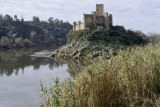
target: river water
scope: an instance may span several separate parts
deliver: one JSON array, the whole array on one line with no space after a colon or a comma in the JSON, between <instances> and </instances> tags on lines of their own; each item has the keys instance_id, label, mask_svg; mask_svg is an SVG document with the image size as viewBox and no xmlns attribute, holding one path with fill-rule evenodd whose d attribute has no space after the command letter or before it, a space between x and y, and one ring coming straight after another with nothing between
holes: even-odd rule
<instances>
[{"instance_id":1,"label":"river water","mask_svg":"<svg viewBox=\"0 0 160 107\"><path fill-rule=\"evenodd\" d=\"M58 77L61 83L62 82L73 75L68 72L68 64L59 62L47 57L47 55L54 51L55 50L45 49L21 49L19 50L6 50L8 51L1 50L0 53L0 107L27 107L29 106L34 107L38 107L41 101L40 98L40 93L41 95L40 88L40 80L45 86L49 86L52 81L52 77L54 78Z\"/></svg>"}]
</instances>

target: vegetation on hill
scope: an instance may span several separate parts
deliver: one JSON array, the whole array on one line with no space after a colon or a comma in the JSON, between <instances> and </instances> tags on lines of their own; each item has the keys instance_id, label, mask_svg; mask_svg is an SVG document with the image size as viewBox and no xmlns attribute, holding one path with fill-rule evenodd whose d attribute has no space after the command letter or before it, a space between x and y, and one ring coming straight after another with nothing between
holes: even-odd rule
<instances>
[{"instance_id":1,"label":"vegetation on hill","mask_svg":"<svg viewBox=\"0 0 160 107\"><path fill-rule=\"evenodd\" d=\"M142 106L147 107L155 106L156 107L160 106L160 84L159 86L160 80L160 60L159 62L160 56L160 44L155 45L149 44L148 46L142 47L129 48L125 50L119 52L117 56L112 57L108 60L99 59L94 61L92 65L83 68L82 72L75 77L74 81L66 80L63 84L59 84L58 79L55 80L55 84L48 89L41 84L42 98L45 98L45 103L41 104L41 107L47 106L48 107L52 106L61 107L65 106L68 107L103 107L105 106L110 107L114 107L118 106L127 107L131 106L132 107Z\"/></svg>"},{"instance_id":2,"label":"vegetation on hill","mask_svg":"<svg viewBox=\"0 0 160 107\"><path fill-rule=\"evenodd\" d=\"M140 45L144 44L148 42L147 39L146 35L139 31L135 32L130 30L126 30L123 26L112 26L109 30L106 28L91 29L87 29L78 31L72 31L74 30L70 31L70 32L67 36L67 42L68 44L72 42L80 41L82 38L82 40L86 40L86 39L91 42L100 43L105 43L107 45L111 43L113 44L128 45L128 46L135 45ZM146 39L144 38L145 36L146 38Z\"/></svg>"},{"instance_id":3,"label":"vegetation on hill","mask_svg":"<svg viewBox=\"0 0 160 107\"><path fill-rule=\"evenodd\" d=\"M24 47L43 46L49 46L58 45L62 45L66 43L66 34L72 29L72 25L71 24L67 22L63 22L63 20L53 19L53 17L51 17L47 20L49 21L42 21L37 17L34 16L32 21L24 21L24 18L18 19L16 14L13 19L9 14L6 14L4 17L1 13L0 18L0 48L7 48Z\"/></svg>"},{"instance_id":4,"label":"vegetation on hill","mask_svg":"<svg viewBox=\"0 0 160 107\"><path fill-rule=\"evenodd\" d=\"M77 31L71 30L67 35L67 44L56 51L50 56L52 57L61 58L65 59L73 57L73 59L83 59L87 58L87 59L101 56L104 58L110 58L111 54L116 54L116 50L122 49L127 46L139 45L143 45L148 43L149 41L148 37L146 35L139 31L135 32L130 30L126 30L124 27L120 26L113 26L108 30L107 28L103 28L91 29L88 28L84 30Z\"/></svg>"}]
</instances>

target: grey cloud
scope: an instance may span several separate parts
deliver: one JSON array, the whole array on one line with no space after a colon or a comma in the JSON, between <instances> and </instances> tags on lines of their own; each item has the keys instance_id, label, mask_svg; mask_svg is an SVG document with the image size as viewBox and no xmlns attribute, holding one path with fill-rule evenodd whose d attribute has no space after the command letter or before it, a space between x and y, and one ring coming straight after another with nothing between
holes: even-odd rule
<instances>
[{"instance_id":1,"label":"grey cloud","mask_svg":"<svg viewBox=\"0 0 160 107\"><path fill-rule=\"evenodd\" d=\"M68 21L72 23L74 21L78 21L83 19L83 13L90 13L90 12L95 10L95 4L99 3L103 3L105 7L105 11L109 12L109 13L113 14L114 24L117 25L122 25L127 28L131 28L144 31L145 33L150 32L158 32L160 33L159 27L160 23L159 18L160 20L160 1L158 0L107 0L8 0L4 2L3 0L0 0L0 6L1 8L0 13L5 14L10 14L12 15L17 14L20 18L21 14L27 20L31 20L33 16L37 16L41 18L39 19L46 20L53 15L54 18L63 19L64 21Z\"/></svg>"}]
</instances>

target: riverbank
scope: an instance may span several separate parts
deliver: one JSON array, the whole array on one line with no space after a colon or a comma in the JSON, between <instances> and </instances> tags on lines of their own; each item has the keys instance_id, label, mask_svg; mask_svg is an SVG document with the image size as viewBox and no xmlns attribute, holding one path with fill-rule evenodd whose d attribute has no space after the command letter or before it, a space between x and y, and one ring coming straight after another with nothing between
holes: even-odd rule
<instances>
[{"instance_id":1,"label":"riverbank","mask_svg":"<svg viewBox=\"0 0 160 107\"><path fill-rule=\"evenodd\" d=\"M159 62L160 57L159 52L160 54L160 44L154 45L150 44L144 47L129 48L125 50L119 52L117 56L112 57L108 60L100 59L96 60L93 64L87 67L83 68L82 72L76 76L74 81L66 80L62 85L58 84L58 80L56 80L55 88L50 87L50 92L46 92L43 86L42 87L43 96L47 96L45 100L46 106L56 105L59 106L76 106L81 107L81 106L85 107L96 106L109 106L107 107L116 106L125 106L123 107L132 106L160 106L159 93L160 86L159 85L160 81L159 76L160 78L160 60Z\"/></svg>"}]
</instances>

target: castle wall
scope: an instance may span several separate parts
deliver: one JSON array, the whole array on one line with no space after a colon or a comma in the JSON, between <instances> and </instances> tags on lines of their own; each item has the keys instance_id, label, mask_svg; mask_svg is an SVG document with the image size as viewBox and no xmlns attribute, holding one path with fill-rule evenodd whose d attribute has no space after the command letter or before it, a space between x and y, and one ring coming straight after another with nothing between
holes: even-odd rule
<instances>
[{"instance_id":1,"label":"castle wall","mask_svg":"<svg viewBox=\"0 0 160 107\"><path fill-rule=\"evenodd\" d=\"M93 15L93 26L96 27L97 26L96 21L96 12L94 12Z\"/></svg>"},{"instance_id":2,"label":"castle wall","mask_svg":"<svg viewBox=\"0 0 160 107\"><path fill-rule=\"evenodd\" d=\"M79 25L80 24L76 24L76 30L80 30Z\"/></svg>"},{"instance_id":3,"label":"castle wall","mask_svg":"<svg viewBox=\"0 0 160 107\"><path fill-rule=\"evenodd\" d=\"M113 25L113 23L112 14L108 14L107 12L104 12L104 5L102 4L97 4L96 7L96 11L93 11L92 14L84 14L83 17L83 22L82 24L79 20L78 25L75 21L73 24L73 30L81 30L86 28L87 27L93 28L92 27L96 28L98 26L103 26L108 28L109 30L109 27Z\"/></svg>"},{"instance_id":4,"label":"castle wall","mask_svg":"<svg viewBox=\"0 0 160 107\"><path fill-rule=\"evenodd\" d=\"M76 22L73 22L73 30L76 30Z\"/></svg>"},{"instance_id":5,"label":"castle wall","mask_svg":"<svg viewBox=\"0 0 160 107\"><path fill-rule=\"evenodd\" d=\"M81 31L82 29L86 29L84 27L84 25L85 24L81 23L80 27Z\"/></svg>"},{"instance_id":6,"label":"castle wall","mask_svg":"<svg viewBox=\"0 0 160 107\"><path fill-rule=\"evenodd\" d=\"M113 26L113 21L112 14L109 15L110 26Z\"/></svg>"},{"instance_id":7,"label":"castle wall","mask_svg":"<svg viewBox=\"0 0 160 107\"><path fill-rule=\"evenodd\" d=\"M73 27L74 30L81 30L85 28L83 23L79 22L78 24L74 22Z\"/></svg>"},{"instance_id":8,"label":"castle wall","mask_svg":"<svg viewBox=\"0 0 160 107\"><path fill-rule=\"evenodd\" d=\"M93 21L94 15L92 14L84 14L84 19L85 27L92 27L93 25Z\"/></svg>"},{"instance_id":9,"label":"castle wall","mask_svg":"<svg viewBox=\"0 0 160 107\"><path fill-rule=\"evenodd\" d=\"M104 18L105 22L104 20L105 27L109 28L110 19L108 13L106 12L103 13L105 20Z\"/></svg>"},{"instance_id":10,"label":"castle wall","mask_svg":"<svg viewBox=\"0 0 160 107\"><path fill-rule=\"evenodd\" d=\"M105 20L104 16L96 16L96 25L99 26L104 26L105 24Z\"/></svg>"},{"instance_id":11,"label":"castle wall","mask_svg":"<svg viewBox=\"0 0 160 107\"><path fill-rule=\"evenodd\" d=\"M107 17L105 17L105 25L108 29L110 24L110 20L109 16Z\"/></svg>"},{"instance_id":12,"label":"castle wall","mask_svg":"<svg viewBox=\"0 0 160 107\"><path fill-rule=\"evenodd\" d=\"M106 12L103 13L104 17L108 17L108 13Z\"/></svg>"}]
</instances>

